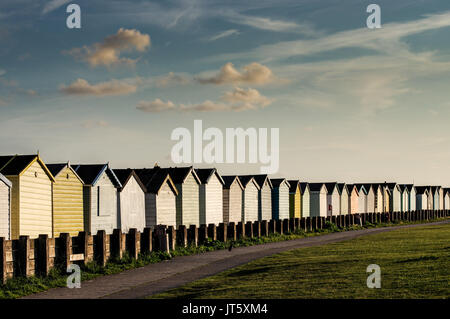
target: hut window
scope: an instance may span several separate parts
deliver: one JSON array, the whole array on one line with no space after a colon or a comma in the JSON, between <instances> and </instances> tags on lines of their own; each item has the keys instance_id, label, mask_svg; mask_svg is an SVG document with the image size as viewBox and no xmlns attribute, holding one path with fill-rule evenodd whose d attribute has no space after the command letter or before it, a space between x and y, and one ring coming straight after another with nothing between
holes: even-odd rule
<instances>
[{"instance_id":1,"label":"hut window","mask_svg":"<svg viewBox=\"0 0 450 319\"><path fill-rule=\"evenodd\" d=\"M69 174L67 174L66 177L68 180L70 178Z\"/></svg>"},{"instance_id":2,"label":"hut window","mask_svg":"<svg viewBox=\"0 0 450 319\"><path fill-rule=\"evenodd\" d=\"M34 175L37 179L38 175L37 171L35 171Z\"/></svg>"}]
</instances>

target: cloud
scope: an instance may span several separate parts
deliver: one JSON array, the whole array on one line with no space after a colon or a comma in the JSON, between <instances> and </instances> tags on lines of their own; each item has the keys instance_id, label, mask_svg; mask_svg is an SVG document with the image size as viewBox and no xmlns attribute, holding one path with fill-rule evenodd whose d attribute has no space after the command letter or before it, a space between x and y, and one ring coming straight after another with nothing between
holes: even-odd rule
<instances>
[{"instance_id":1,"label":"cloud","mask_svg":"<svg viewBox=\"0 0 450 319\"><path fill-rule=\"evenodd\" d=\"M175 108L175 104L173 102L169 101L165 102L160 99L156 99L152 101L140 101L138 104L137 109L146 112L160 112L174 109Z\"/></svg>"},{"instance_id":2,"label":"cloud","mask_svg":"<svg viewBox=\"0 0 450 319\"><path fill-rule=\"evenodd\" d=\"M237 87L233 91L229 92L226 92L222 98L225 101L237 105L241 105L243 108L250 109L260 106L261 107L265 107L271 104L273 100L261 95L259 91L255 89L249 88L247 90Z\"/></svg>"},{"instance_id":3,"label":"cloud","mask_svg":"<svg viewBox=\"0 0 450 319\"><path fill-rule=\"evenodd\" d=\"M42 11L42 14L46 14L57 9L65 4L70 2L70 0L50 0L52 1L47 2Z\"/></svg>"},{"instance_id":4,"label":"cloud","mask_svg":"<svg viewBox=\"0 0 450 319\"><path fill-rule=\"evenodd\" d=\"M215 85L224 84L265 84L275 80L272 72L269 68L265 66L255 62L245 66L242 69L240 73L230 61L223 66L217 74L211 77L204 77L200 76L195 79L202 84L217 84Z\"/></svg>"},{"instance_id":5,"label":"cloud","mask_svg":"<svg viewBox=\"0 0 450 319\"><path fill-rule=\"evenodd\" d=\"M116 65L123 64L134 66L137 61L136 59L125 58L120 56L123 51L133 51L144 52L151 44L149 35L142 33L135 29L126 29L120 28L116 34L106 37L103 42L95 44L89 47L85 46L81 48L74 48L68 51L64 51L63 53L71 55L78 59L85 61L92 67L102 66L106 66L108 67Z\"/></svg>"},{"instance_id":6,"label":"cloud","mask_svg":"<svg viewBox=\"0 0 450 319\"><path fill-rule=\"evenodd\" d=\"M241 33L237 30L235 29L231 29L219 33L209 38L208 37L208 41L215 41L222 38L228 37L233 35L237 35Z\"/></svg>"},{"instance_id":7,"label":"cloud","mask_svg":"<svg viewBox=\"0 0 450 319\"><path fill-rule=\"evenodd\" d=\"M229 11L223 14L230 22L237 24L246 25L258 29L276 32L296 32L301 33L307 35L316 35L319 33L313 29L310 25L306 24L300 24L290 21L278 20L265 17L260 17L247 15L243 14L233 11Z\"/></svg>"},{"instance_id":8,"label":"cloud","mask_svg":"<svg viewBox=\"0 0 450 319\"><path fill-rule=\"evenodd\" d=\"M156 80L156 86L159 87L165 87L173 85L184 85L189 83L191 81L183 74L177 74L173 72L169 72L167 75L158 77Z\"/></svg>"},{"instance_id":9,"label":"cloud","mask_svg":"<svg viewBox=\"0 0 450 319\"><path fill-rule=\"evenodd\" d=\"M68 95L95 96L108 96L125 95L135 93L137 89L137 85L130 84L123 81L113 80L96 84L91 84L87 81L80 78L68 86L61 85L60 91Z\"/></svg>"},{"instance_id":10,"label":"cloud","mask_svg":"<svg viewBox=\"0 0 450 319\"><path fill-rule=\"evenodd\" d=\"M239 88L235 88L232 92L227 92L221 97L220 101L216 101L206 100L200 103L194 104L181 104L177 105L170 101L165 102L159 99L155 99L154 101L140 101L137 106L137 109L142 111L151 113L167 111L192 112L192 111L203 112L216 112L235 111L235 112L251 110L256 110L267 106L274 101L260 94L257 90L249 88L247 90Z\"/></svg>"}]
</instances>

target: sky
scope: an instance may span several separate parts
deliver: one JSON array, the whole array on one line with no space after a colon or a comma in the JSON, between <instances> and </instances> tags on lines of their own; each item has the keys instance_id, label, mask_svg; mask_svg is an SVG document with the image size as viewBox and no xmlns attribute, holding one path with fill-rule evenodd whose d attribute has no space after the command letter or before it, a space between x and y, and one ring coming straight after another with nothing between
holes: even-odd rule
<instances>
[{"instance_id":1,"label":"sky","mask_svg":"<svg viewBox=\"0 0 450 319\"><path fill-rule=\"evenodd\" d=\"M305 181L380 182L389 181L450 186L450 102L449 98L450 68L450 3L446 0L320 0L234 1L203 0L137 1L93 0L1 0L0 5L0 154L26 154L39 152L45 162L99 163L110 162L112 168L164 166L174 166L170 154L175 141L171 140L172 131L180 126L193 130L194 120L203 120L203 128L280 128L279 176ZM222 174L244 174L259 173L260 164L214 164ZM380 6L382 29L368 29L366 7L373 2ZM68 29L66 8L72 2L81 7L81 29Z\"/></svg>"}]
</instances>

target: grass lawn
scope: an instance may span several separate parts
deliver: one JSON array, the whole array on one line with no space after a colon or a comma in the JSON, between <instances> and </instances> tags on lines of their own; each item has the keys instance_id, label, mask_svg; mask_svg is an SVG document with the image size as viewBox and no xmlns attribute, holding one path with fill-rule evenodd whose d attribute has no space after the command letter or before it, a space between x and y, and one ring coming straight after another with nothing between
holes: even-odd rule
<instances>
[{"instance_id":1,"label":"grass lawn","mask_svg":"<svg viewBox=\"0 0 450 319\"><path fill-rule=\"evenodd\" d=\"M267 299L288 298L450 298L450 224L435 226L428 226L397 230L385 233L366 236L353 240L316 247L297 249L257 260L253 262L195 282L153 297L154 298L221 298L237 299L244 298L263 298ZM367 276L366 269L369 264L378 264L381 268L381 289L369 289L366 284Z\"/></svg>"}]
</instances>

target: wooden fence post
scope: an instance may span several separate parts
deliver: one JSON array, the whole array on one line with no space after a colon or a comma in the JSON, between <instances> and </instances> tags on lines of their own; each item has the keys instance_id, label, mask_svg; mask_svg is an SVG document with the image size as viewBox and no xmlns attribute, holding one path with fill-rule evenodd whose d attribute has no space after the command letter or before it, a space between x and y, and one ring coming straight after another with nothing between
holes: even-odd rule
<instances>
[{"instance_id":1,"label":"wooden fence post","mask_svg":"<svg viewBox=\"0 0 450 319\"><path fill-rule=\"evenodd\" d=\"M217 232L216 225L214 223L210 223L208 226L208 238L209 238L214 241L217 240Z\"/></svg>"},{"instance_id":2,"label":"wooden fence post","mask_svg":"<svg viewBox=\"0 0 450 319\"><path fill-rule=\"evenodd\" d=\"M245 224L242 222L238 222L237 227L237 235L238 239L242 239L246 237L245 228Z\"/></svg>"},{"instance_id":3,"label":"wooden fence post","mask_svg":"<svg viewBox=\"0 0 450 319\"><path fill-rule=\"evenodd\" d=\"M220 223L218 227L218 234L217 238L218 240L223 242L227 242L227 229L228 227L227 223Z\"/></svg>"},{"instance_id":4,"label":"wooden fence post","mask_svg":"<svg viewBox=\"0 0 450 319\"><path fill-rule=\"evenodd\" d=\"M46 276L48 275L50 269L49 250L49 239L47 234L42 234L38 236L37 252L36 257L37 255L36 264L37 272L39 275Z\"/></svg>"},{"instance_id":5,"label":"wooden fence post","mask_svg":"<svg viewBox=\"0 0 450 319\"><path fill-rule=\"evenodd\" d=\"M276 220L272 219L269 222L269 233L275 233L276 231Z\"/></svg>"},{"instance_id":6,"label":"wooden fence post","mask_svg":"<svg viewBox=\"0 0 450 319\"><path fill-rule=\"evenodd\" d=\"M167 233L167 226L163 225L158 225L155 230L154 234L155 238L155 244L157 250L162 252L169 253L169 236Z\"/></svg>"},{"instance_id":7,"label":"wooden fence post","mask_svg":"<svg viewBox=\"0 0 450 319\"><path fill-rule=\"evenodd\" d=\"M233 241L236 241L237 239L237 235L236 224L234 222L230 222L229 224L228 222L228 227L227 234L229 239Z\"/></svg>"},{"instance_id":8,"label":"wooden fence post","mask_svg":"<svg viewBox=\"0 0 450 319\"><path fill-rule=\"evenodd\" d=\"M268 236L269 234L269 224L267 220L263 220L262 222L261 220L261 236Z\"/></svg>"},{"instance_id":9,"label":"wooden fence post","mask_svg":"<svg viewBox=\"0 0 450 319\"><path fill-rule=\"evenodd\" d=\"M188 232L188 240L189 244L194 246L197 247L198 245L199 240L199 236L198 229L196 225L190 225Z\"/></svg>"},{"instance_id":10,"label":"wooden fence post","mask_svg":"<svg viewBox=\"0 0 450 319\"><path fill-rule=\"evenodd\" d=\"M199 242L203 243L204 242L208 239L208 229L207 225L203 224L199 226Z\"/></svg>"},{"instance_id":11,"label":"wooden fence post","mask_svg":"<svg viewBox=\"0 0 450 319\"><path fill-rule=\"evenodd\" d=\"M257 237L258 238L262 237L261 236L261 222L259 221L255 221L252 226L253 232L253 236Z\"/></svg>"},{"instance_id":12,"label":"wooden fence post","mask_svg":"<svg viewBox=\"0 0 450 319\"><path fill-rule=\"evenodd\" d=\"M136 230L138 229L133 228L128 230L129 231L126 237L126 242L127 250L131 258L135 259L139 259L138 258L140 251L140 232Z\"/></svg>"},{"instance_id":13,"label":"wooden fence post","mask_svg":"<svg viewBox=\"0 0 450 319\"><path fill-rule=\"evenodd\" d=\"M282 231L284 231L283 226L283 220L276 220L276 232L280 234L281 236L284 232Z\"/></svg>"},{"instance_id":14,"label":"wooden fence post","mask_svg":"<svg viewBox=\"0 0 450 319\"><path fill-rule=\"evenodd\" d=\"M146 227L143 232L141 236L141 252L145 254L147 254L153 251L153 230L152 228L148 228Z\"/></svg>"},{"instance_id":15,"label":"wooden fence post","mask_svg":"<svg viewBox=\"0 0 450 319\"><path fill-rule=\"evenodd\" d=\"M7 275L6 277L7 272L6 265L6 241L4 237L0 237L0 284L5 284L7 279Z\"/></svg>"},{"instance_id":16,"label":"wooden fence post","mask_svg":"<svg viewBox=\"0 0 450 319\"><path fill-rule=\"evenodd\" d=\"M177 231L177 237L178 245L181 247L187 247L188 240L187 235L187 230L186 226L182 225L180 225Z\"/></svg>"},{"instance_id":17,"label":"wooden fence post","mask_svg":"<svg viewBox=\"0 0 450 319\"><path fill-rule=\"evenodd\" d=\"M99 265L104 266L105 266L108 258L107 255L107 236L105 231L103 230L98 230L97 235L94 236L94 255L95 259Z\"/></svg>"},{"instance_id":18,"label":"wooden fence post","mask_svg":"<svg viewBox=\"0 0 450 319\"><path fill-rule=\"evenodd\" d=\"M245 232L247 237L252 238L253 238L253 223L250 221L249 221L245 224L244 228L245 226Z\"/></svg>"},{"instance_id":19,"label":"wooden fence post","mask_svg":"<svg viewBox=\"0 0 450 319\"><path fill-rule=\"evenodd\" d=\"M169 250L173 251L174 250L176 249L176 231L174 226L169 226L168 225L167 230L169 241Z\"/></svg>"}]
</instances>

